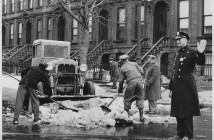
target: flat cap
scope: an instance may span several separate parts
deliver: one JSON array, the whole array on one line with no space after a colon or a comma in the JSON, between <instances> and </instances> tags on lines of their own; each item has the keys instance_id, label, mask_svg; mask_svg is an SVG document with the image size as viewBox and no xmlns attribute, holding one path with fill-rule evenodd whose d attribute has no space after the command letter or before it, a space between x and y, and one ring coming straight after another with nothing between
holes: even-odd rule
<instances>
[{"instance_id":1,"label":"flat cap","mask_svg":"<svg viewBox=\"0 0 214 140\"><path fill-rule=\"evenodd\" d=\"M183 32L177 32L175 39L186 38L189 40L190 39L189 35Z\"/></svg>"},{"instance_id":2,"label":"flat cap","mask_svg":"<svg viewBox=\"0 0 214 140\"><path fill-rule=\"evenodd\" d=\"M118 58L122 60L125 59L129 58L129 55L125 54L123 55L122 55Z\"/></svg>"}]
</instances>

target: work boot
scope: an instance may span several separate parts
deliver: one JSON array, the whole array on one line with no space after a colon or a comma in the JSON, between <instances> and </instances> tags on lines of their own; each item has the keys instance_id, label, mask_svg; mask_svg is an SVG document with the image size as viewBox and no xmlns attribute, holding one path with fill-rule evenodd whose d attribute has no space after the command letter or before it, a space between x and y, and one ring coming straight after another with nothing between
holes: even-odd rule
<instances>
[{"instance_id":1,"label":"work boot","mask_svg":"<svg viewBox=\"0 0 214 140\"><path fill-rule=\"evenodd\" d=\"M143 116L143 109L139 109L140 118L140 122L145 122L145 118Z\"/></svg>"},{"instance_id":2,"label":"work boot","mask_svg":"<svg viewBox=\"0 0 214 140\"><path fill-rule=\"evenodd\" d=\"M129 109L125 109L126 113L127 112L129 118L131 115Z\"/></svg>"},{"instance_id":3,"label":"work boot","mask_svg":"<svg viewBox=\"0 0 214 140\"><path fill-rule=\"evenodd\" d=\"M35 124L36 123L40 121L41 119L42 118L37 118L35 119L34 120Z\"/></svg>"},{"instance_id":4,"label":"work boot","mask_svg":"<svg viewBox=\"0 0 214 140\"><path fill-rule=\"evenodd\" d=\"M168 138L168 140L181 140L179 136L176 135L176 136Z\"/></svg>"}]
</instances>

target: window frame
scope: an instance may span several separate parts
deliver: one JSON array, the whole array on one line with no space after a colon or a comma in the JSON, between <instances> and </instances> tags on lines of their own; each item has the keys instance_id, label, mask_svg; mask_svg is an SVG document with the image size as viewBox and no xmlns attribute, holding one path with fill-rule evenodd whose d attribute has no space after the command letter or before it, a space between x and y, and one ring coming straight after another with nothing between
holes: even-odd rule
<instances>
[{"instance_id":1,"label":"window frame","mask_svg":"<svg viewBox=\"0 0 214 140\"><path fill-rule=\"evenodd\" d=\"M23 11L24 9L24 0L19 0L18 3L19 1L18 7L18 11Z\"/></svg>"},{"instance_id":2,"label":"window frame","mask_svg":"<svg viewBox=\"0 0 214 140\"><path fill-rule=\"evenodd\" d=\"M3 14L7 14L7 2L8 4L7 0L3 0L3 5L2 12Z\"/></svg>"},{"instance_id":3,"label":"window frame","mask_svg":"<svg viewBox=\"0 0 214 140\"><path fill-rule=\"evenodd\" d=\"M211 33L205 33L205 26L206 28L205 23L205 17L207 17L211 16L212 19L212 12L211 10L211 14L209 14L205 15L205 0L202 1L203 4L201 5L203 5L202 10L202 34L205 36L211 36L212 34L212 23L211 26Z\"/></svg>"},{"instance_id":4,"label":"window frame","mask_svg":"<svg viewBox=\"0 0 214 140\"><path fill-rule=\"evenodd\" d=\"M14 37L14 23L10 23L9 26L9 45L13 45ZM12 27L11 28L11 26L12 26ZM11 39L11 37L12 37L12 38Z\"/></svg>"},{"instance_id":5,"label":"window frame","mask_svg":"<svg viewBox=\"0 0 214 140\"><path fill-rule=\"evenodd\" d=\"M178 27L177 27L179 31L182 31L188 33L189 31L189 29L190 25L189 27L190 23L190 0L179 0L178 3L178 25L177 23ZM181 10L180 6L180 2L182 2L183 1L187 1L188 3L188 9L189 7L188 11L187 15L188 13L188 17L182 17L181 19L180 14L180 8ZM188 19L188 28L180 28L180 24L182 19Z\"/></svg>"},{"instance_id":6,"label":"window frame","mask_svg":"<svg viewBox=\"0 0 214 140\"><path fill-rule=\"evenodd\" d=\"M141 38L143 36L145 23L145 5L143 3L141 6ZM137 4L135 7L135 19L134 23L135 21L134 26L134 39L137 39L137 28L138 18L137 20L138 15L137 8ZM143 7L144 12L143 10L144 15L143 16L144 16L142 21L142 8L143 6L144 8Z\"/></svg>"},{"instance_id":7,"label":"window frame","mask_svg":"<svg viewBox=\"0 0 214 140\"><path fill-rule=\"evenodd\" d=\"M47 39L48 39L52 40L53 38L53 28L54 22L53 24L54 20L53 22L53 17L49 17L47 20ZM49 22L50 22L50 23L49 24ZM49 35L50 35L50 36L49 37Z\"/></svg>"},{"instance_id":8,"label":"window frame","mask_svg":"<svg viewBox=\"0 0 214 140\"><path fill-rule=\"evenodd\" d=\"M77 43L78 41L79 31L78 27L79 29L79 24L73 17L72 24L72 41L73 43ZM77 24L75 25L78 25L74 27L74 24L75 20ZM76 33L78 34L74 35L74 31L77 30ZM75 41L74 38L74 37L76 37Z\"/></svg>"},{"instance_id":9,"label":"window frame","mask_svg":"<svg viewBox=\"0 0 214 140\"><path fill-rule=\"evenodd\" d=\"M37 37L36 35L37 39L42 39L42 27L43 23L42 24L42 19L37 19ZM41 25L38 24L41 22ZM39 30L40 28L41 30Z\"/></svg>"},{"instance_id":10,"label":"window frame","mask_svg":"<svg viewBox=\"0 0 214 140\"><path fill-rule=\"evenodd\" d=\"M32 9L33 7L33 0L28 0L28 9Z\"/></svg>"},{"instance_id":11,"label":"window frame","mask_svg":"<svg viewBox=\"0 0 214 140\"><path fill-rule=\"evenodd\" d=\"M92 15L89 15L89 20L88 24L89 32L89 41L92 41L92 31L93 23L93 19Z\"/></svg>"},{"instance_id":12,"label":"window frame","mask_svg":"<svg viewBox=\"0 0 214 140\"><path fill-rule=\"evenodd\" d=\"M22 44L22 39L23 33L22 35L23 31L23 23L22 22L18 22L18 26L17 39L17 44L20 45ZM21 31L20 28L20 24L21 26ZM21 37L20 38L20 36L21 36Z\"/></svg>"},{"instance_id":13,"label":"window frame","mask_svg":"<svg viewBox=\"0 0 214 140\"><path fill-rule=\"evenodd\" d=\"M43 0L38 0L37 3L37 7L42 7L43 5Z\"/></svg>"},{"instance_id":14,"label":"window frame","mask_svg":"<svg viewBox=\"0 0 214 140\"><path fill-rule=\"evenodd\" d=\"M14 13L15 11L15 0L10 0L10 13Z\"/></svg>"},{"instance_id":15,"label":"window frame","mask_svg":"<svg viewBox=\"0 0 214 140\"><path fill-rule=\"evenodd\" d=\"M118 7L117 10L117 28L116 39L119 40L125 40L126 38L126 7L124 6L120 7ZM124 10L125 11L124 16L124 22L122 23L120 23L120 10ZM120 25L124 25L123 29L124 27L124 32L123 37L124 35L123 39L121 36L120 38Z\"/></svg>"}]
</instances>

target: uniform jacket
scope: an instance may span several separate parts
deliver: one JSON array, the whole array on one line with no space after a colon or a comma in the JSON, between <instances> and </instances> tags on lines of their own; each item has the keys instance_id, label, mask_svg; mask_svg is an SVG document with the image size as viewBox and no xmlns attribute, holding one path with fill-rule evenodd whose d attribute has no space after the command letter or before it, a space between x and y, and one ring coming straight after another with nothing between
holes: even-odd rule
<instances>
[{"instance_id":1,"label":"uniform jacket","mask_svg":"<svg viewBox=\"0 0 214 140\"><path fill-rule=\"evenodd\" d=\"M110 76L113 77L119 77L120 71L119 72L118 62L113 61L110 65Z\"/></svg>"},{"instance_id":2,"label":"uniform jacket","mask_svg":"<svg viewBox=\"0 0 214 140\"><path fill-rule=\"evenodd\" d=\"M198 51L194 50L187 46L185 46L185 47L178 50L178 53L175 60L174 71L174 75L173 82L171 82L172 86L171 88L172 92L171 105L171 111L170 115L176 117L187 117L198 116L200 115L199 102L197 89L194 74L194 69L196 64L202 65L205 64L205 57L204 53L199 53Z\"/></svg>"},{"instance_id":3,"label":"uniform jacket","mask_svg":"<svg viewBox=\"0 0 214 140\"><path fill-rule=\"evenodd\" d=\"M146 83L149 83L149 86L146 86L145 91L145 100L157 100L161 99L161 93L160 76L160 68L157 63L153 63L148 69L147 68L146 75L145 79Z\"/></svg>"},{"instance_id":4,"label":"uniform jacket","mask_svg":"<svg viewBox=\"0 0 214 140\"><path fill-rule=\"evenodd\" d=\"M52 95L52 91L50 86L49 83L48 77L44 70L42 68L33 66L34 67L29 67L25 69L21 72L21 76L22 78L19 84L22 85L26 85L26 87L34 89L37 89L37 84L40 82L44 83L43 84L43 89L44 93L48 95Z\"/></svg>"}]
</instances>

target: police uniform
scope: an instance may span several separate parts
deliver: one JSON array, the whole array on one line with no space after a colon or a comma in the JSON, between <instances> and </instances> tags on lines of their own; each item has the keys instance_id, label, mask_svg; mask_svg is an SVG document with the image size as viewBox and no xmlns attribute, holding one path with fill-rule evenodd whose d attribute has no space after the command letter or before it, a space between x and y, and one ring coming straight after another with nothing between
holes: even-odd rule
<instances>
[{"instance_id":1,"label":"police uniform","mask_svg":"<svg viewBox=\"0 0 214 140\"><path fill-rule=\"evenodd\" d=\"M199 65L204 65L205 63L205 57L204 53L200 53L197 51L191 48L188 45L179 49L175 60L174 69L174 75L172 79L173 81L170 82L170 87L172 91L171 106L171 111L170 115L177 118L177 135L181 138L185 137L186 135L189 139L193 138L193 116L200 116L200 112L198 95L195 78L194 75L194 69L197 63ZM188 35L182 32L178 32L177 35L176 39L184 37L188 39L190 39Z\"/></svg>"},{"instance_id":2,"label":"police uniform","mask_svg":"<svg viewBox=\"0 0 214 140\"><path fill-rule=\"evenodd\" d=\"M128 61L124 63L121 68L121 72L118 82L119 80L119 88L118 92L121 93L123 88L123 80L126 80L127 86L124 96L124 109L129 113L128 111L131 107L132 102L135 100L136 100L136 105L140 111L141 116L140 118L143 122L143 114L142 116L144 105L144 89L143 87L141 74L145 73L143 71L143 70L137 63ZM121 58L119 59L127 59L128 55L123 55L119 57Z\"/></svg>"}]
</instances>

